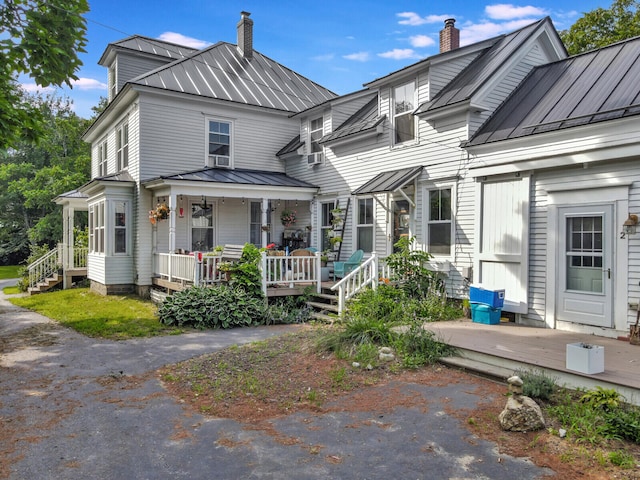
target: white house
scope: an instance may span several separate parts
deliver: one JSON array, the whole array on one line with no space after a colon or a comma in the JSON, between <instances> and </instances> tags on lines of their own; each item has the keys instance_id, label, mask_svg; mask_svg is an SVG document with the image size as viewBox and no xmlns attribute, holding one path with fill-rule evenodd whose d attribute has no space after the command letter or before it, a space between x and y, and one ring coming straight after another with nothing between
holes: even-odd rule
<instances>
[{"instance_id":1,"label":"white house","mask_svg":"<svg viewBox=\"0 0 640 480\"><path fill-rule=\"evenodd\" d=\"M636 233L637 216L640 212L640 126L637 116L640 112L640 37L584 54L536 67L507 100L468 142L466 148L471 156L470 174L477 182L474 266L477 281L507 286L507 297L511 299L522 323L549 328L568 329L612 337L629 335L629 322L635 322L640 288L640 230Z\"/></svg>"},{"instance_id":2,"label":"white house","mask_svg":"<svg viewBox=\"0 0 640 480\"><path fill-rule=\"evenodd\" d=\"M145 296L157 277L158 256L212 249L215 245L252 243L325 248L335 206L347 211L339 254L343 260L357 249L385 258L402 235L416 236L418 247L433 254L432 267L446 275L448 292L461 299L472 281L507 290L505 310L520 322L555 328L605 329L610 336L625 330L632 313L627 308L630 295L638 293L640 243L634 234L620 238L621 226L640 201L634 167L634 99L637 59L633 41L569 60L549 17L505 35L460 48L454 20L447 20L440 36L442 52L366 84L363 89L341 97L253 50L253 21L242 11L237 46L221 42L200 51L135 35L108 46L100 62L109 69L110 103L84 136L92 145L92 181L56 200L65 207L65 243L72 243L72 213L83 201L90 215L90 249L87 272L93 288L104 293L133 290ZM576 231L572 221L601 218L604 246L603 253L569 250L567 238L588 233L584 224ZM602 274L613 279L597 293L598 280L566 262L588 261L602 263ZM595 71L603 85L611 85L604 73L614 67L619 86L609 101L605 89L597 95L588 82ZM592 291L568 291L560 286L590 280ZM280 214L296 210L294 226L281 225ZM157 220L158 206L167 208L167 220Z\"/></svg>"}]
</instances>

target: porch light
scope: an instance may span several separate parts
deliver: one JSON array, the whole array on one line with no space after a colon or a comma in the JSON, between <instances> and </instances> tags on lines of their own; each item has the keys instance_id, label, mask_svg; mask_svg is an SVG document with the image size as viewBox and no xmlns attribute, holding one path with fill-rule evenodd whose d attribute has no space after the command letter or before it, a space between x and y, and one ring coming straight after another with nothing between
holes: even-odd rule
<instances>
[{"instance_id":1,"label":"porch light","mask_svg":"<svg viewBox=\"0 0 640 480\"><path fill-rule=\"evenodd\" d=\"M636 233L638 220L638 216L634 214L630 214L623 224L622 239L627 235L637 234Z\"/></svg>"}]
</instances>

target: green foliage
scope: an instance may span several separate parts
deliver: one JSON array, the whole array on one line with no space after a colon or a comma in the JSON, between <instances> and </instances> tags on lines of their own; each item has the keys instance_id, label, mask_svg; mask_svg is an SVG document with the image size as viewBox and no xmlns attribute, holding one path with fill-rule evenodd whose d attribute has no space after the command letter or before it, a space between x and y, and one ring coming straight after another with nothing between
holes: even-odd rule
<instances>
[{"instance_id":1,"label":"green foliage","mask_svg":"<svg viewBox=\"0 0 640 480\"><path fill-rule=\"evenodd\" d=\"M612 451L614 452L609 452L608 457L609 461L614 465L624 469L631 469L636 467L636 463L635 458L632 454L622 451Z\"/></svg>"},{"instance_id":2,"label":"green foliage","mask_svg":"<svg viewBox=\"0 0 640 480\"><path fill-rule=\"evenodd\" d=\"M266 325L275 324L285 324L302 323L306 322L310 319L311 309L305 304L305 295L299 296L291 296L277 297L271 300L264 312L264 322Z\"/></svg>"},{"instance_id":3,"label":"green foliage","mask_svg":"<svg viewBox=\"0 0 640 480\"><path fill-rule=\"evenodd\" d=\"M403 368L417 368L427 364L435 364L440 358L450 356L455 353L455 349L447 344L437 340L434 333L426 330L419 324L414 323L407 330L396 333L393 343L393 346L402 359Z\"/></svg>"},{"instance_id":4,"label":"green foliage","mask_svg":"<svg viewBox=\"0 0 640 480\"><path fill-rule=\"evenodd\" d=\"M18 282L18 286L21 292L27 292L29 285L29 276L28 265L37 260L46 254L50 251L49 245L30 245L30 251L29 255L24 263L26 264L19 269L20 280Z\"/></svg>"},{"instance_id":5,"label":"green foliage","mask_svg":"<svg viewBox=\"0 0 640 480\"><path fill-rule=\"evenodd\" d=\"M608 435L616 438L620 438L631 441L640 445L640 409L634 406L626 405L623 407L612 410L605 413L606 425L606 431Z\"/></svg>"},{"instance_id":6,"label":"green foliage","mask_svg":"<svg viewBox=\"0 0 640 480\"><path fill-rule=\"evenodd\" d=\"M433 288L433 284L435 280L435 274L426 268L426 264L432 256L428 253L420 250L416 250L411 247L415 241L415 237L401 237L399 241L394 245L396 251L387 257L386 262L391 269L392 273L391 281L397 282L407 295L416 297L427 295Z\"/></svg>"},{"instance_id":7,"label":"green foliage","mask_svg":"<svg viewBox=\"0 0 640 480\"><path fill-rule=\"evenodd\" d=\"M376 290L370 289L365 289L353 298L348 304L347 317L354 320L367 319L383 320L389 323L394 323L400 321L404 318L404 314L402 310L399 306L406 300L406 294L401 290L390 285L380 284Z\"/></svg>"},{"instance_id":8,"label":"green foliage","mask_svg":"<svg viewBox=\"0 0 640 480\"><path fill-rule=\"evenodd\" d=\"M585 52L640 35L640 3L636 0L615 0L608 10L601 7L586 13L580 18L567 30L560 32L560 36L566 47L569 54L573 55Z\"/></svg>"},{"instance_id":9,"label":"green foliage","mask_svg":"<svg viewBox=\"0 0 640 480\"><path fill-rule=\"evenodd\" d=\"M544 371L537 369L531 370L517 370L514 374L520 377L523 382L523 395L540 400L549 401L557 390L557 378L547 375Z\"/></svg>"},{"instance_id":10,"label":"green foliage","mask_svg":"<svg viewBox=\"0 0 640 480\"><path fill-rule=\"evenodd\" d=\"M39 110L31 105L18 86L17 79L19 75L26 74L35 80L36 84L42 87L51 85L60 86L64 84L71 86L71 79L77 79L75 74L82 64L77 53L83 53L86 42L86 22L82 15L90 9L86 0L58 0L54 2L43 2L35 0L5 0L0 6L0 31L4 32L0 40L0 57L2 61L2 68L0 72L0 150L14 145L22 139L33 141L38 140L43 129L44 118Z\"/></svg>"},{"instance_id":11,"label":"green foliage","mask_svg":"<svg viewBox=\"0 0 640 480\"><path fill-rule=\"evenodd\" d=\"M242 254L240 260L233 265L230 270L232 273L230 285L236 288L241 288L251 296L262 297L261 278L261 273L259 268L261 256L258 247L251 243L246 243L243 248Z\"/></svg>"},{"instance_id":12,"label":"green foliage","mask_svg":"<svg viewBox=\"0 0 640 480\"><path fill-rule=\"evenodd\" d=\"M167 298L159 308L158 313L161 322L166 325L185 326L190 326L201 329L208 328L229 328L256 325L262 321L264 308L263 300L251 295L241 288L235 288L225 285L211 287L194 287L178 292Z\"/></svg>"},{"instance_id":13,"label":"green foliage","mask_svg":"<svg viewBox=\"0 0 640 480\"><path fill-rule=\"evenodd\" d=\"M603 409L607 411L610 411L619 407L620 403L623 398L615 389L605 389L600 386L596 386L596 388L585 393L580 399L580 401L598 409Z\"/></svg>"}]
</instances>

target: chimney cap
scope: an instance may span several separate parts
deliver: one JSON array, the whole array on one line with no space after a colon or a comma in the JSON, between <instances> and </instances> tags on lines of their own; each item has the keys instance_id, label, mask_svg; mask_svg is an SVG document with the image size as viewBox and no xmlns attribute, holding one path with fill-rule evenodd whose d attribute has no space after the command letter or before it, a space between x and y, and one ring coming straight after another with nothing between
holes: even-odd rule
<instances>
[{"instance_id":1,"label":"chimney cap","mask_svg":"<svg viewBox=\"0 0 640 480\"><path fill-rule=\"evenodd\" d=\"M241 11L240 13L242 17L248 17L252 14L249 12L245 11Z\"/></svg>"},{"instance_id":2,"label":"chimney cap","mask_svg":"<svg viewBox=\"0 0 640 480\"><path fill-rule=\"evenodd\" d=\"M447 18L449 19L445 19L444 24L445 22L445 27L454 26L456 20L453 18Z\"/></svg>"}]
</instances>

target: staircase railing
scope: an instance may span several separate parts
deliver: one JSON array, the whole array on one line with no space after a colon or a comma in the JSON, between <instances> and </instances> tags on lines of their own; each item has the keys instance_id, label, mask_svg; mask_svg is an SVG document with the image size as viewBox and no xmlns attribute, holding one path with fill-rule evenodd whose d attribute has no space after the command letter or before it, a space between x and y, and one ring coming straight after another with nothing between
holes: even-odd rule
<instances>
[{"instance_id":1,"label":"staircase railing","mask_svg":"<svg viewBox=\"0 0 640 480\"><path fill-rule=\"evenodd\" d=\"M373 251L371 257L364 262L358 267L352 271L330 289L338 292L338 314L342 315L345 309L346 301L354 296L360 291L369 286L374 289L377 288L379 277L378 266L378 256Z\"/></svg>"},{"instance_id":2,"label":"staircase railing","mask_svg":"<svg viewBox=\"0 0 640 480\"><path fill-rule=\"evenodd\" d=\"M62 263L61 260L61 249L59 245L35 261L31 263L28 267L29 283L29 287L34 288L39 283L52 276L57 273Z\"/></svg>"}]
</instances>

